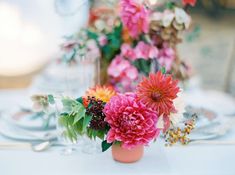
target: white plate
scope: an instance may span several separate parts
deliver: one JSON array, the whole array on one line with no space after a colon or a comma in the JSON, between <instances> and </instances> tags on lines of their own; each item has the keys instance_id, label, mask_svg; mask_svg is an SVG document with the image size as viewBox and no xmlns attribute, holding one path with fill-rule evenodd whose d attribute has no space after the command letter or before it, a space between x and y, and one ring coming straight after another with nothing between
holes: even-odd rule
<instances>
[{"instance_id":1,"label":"white plate","mask_svg":"<svg viewBox=\"0 0 235 175\"><path fill-rule=\"evenodd\" d=\"M13 125L18 126L18 127L30 130L44 130L55 129L56 125L56 123L55 119L51 119L51 120L48 127L46 129L43 125L43 120L41 118L33 119L32 118L32 113L19 115L20 108L14 110L5 112L2 113L2 117L9 123Z\"/></svg>"},{"instance_id":2,"label":"white plate","mask_svg":"<svg viewBox=\"0 0 235 175\"><path fill-rule=\"evenodd\" d=\"M183 95L186 102L186 105L188 105L199 108L203 108L208 109L215 112L216 113L222 115L228 115L235 114L235 99L231 96L225 93L219 91L211 90L204 90L198 89L196 90L183 92Z\"/></svg>"},{"instance_id":3,"label":"white plate","mask_svg":"<svg viewBox=\"0 0 235 175\"><path fill-rule=\"evenodd\" d=\"M56 139L56 132L54 131L49 131L51 132L45 131L37 131L31 132L27 130L22 129L14 126L15 125L11 125L4 120L2 119L0 119L0 134L9 139L11 139L21 141L39 141L52 140Z\"/></svg>"}]
</instances>

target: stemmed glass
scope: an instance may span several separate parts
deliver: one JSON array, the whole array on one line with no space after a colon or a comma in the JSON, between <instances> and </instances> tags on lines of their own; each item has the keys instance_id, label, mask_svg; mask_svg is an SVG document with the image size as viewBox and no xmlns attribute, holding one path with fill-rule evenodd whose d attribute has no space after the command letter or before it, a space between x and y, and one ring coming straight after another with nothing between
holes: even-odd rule
<instances>
[{"instance_id":1,"label":"stemmed glass","mask_svg":"<svg viewBox=\"0 0 235 175\"><path fill-rule=\"evenodd\" d=\"M62 155L71 155L75 150L76 152L76 147L79 142L78 143L77 139L73 139L69 138L69 137L67 133L67 129L65 125L61 122L62 117L61 112L63 108L62 101L61 103L61 98L59 98L57 97L55 101L56 117L56 124L57 138L59 142L65 146L62 150ZM68 125L67 127L69 127Z\"/></svg>"}]
</instances>

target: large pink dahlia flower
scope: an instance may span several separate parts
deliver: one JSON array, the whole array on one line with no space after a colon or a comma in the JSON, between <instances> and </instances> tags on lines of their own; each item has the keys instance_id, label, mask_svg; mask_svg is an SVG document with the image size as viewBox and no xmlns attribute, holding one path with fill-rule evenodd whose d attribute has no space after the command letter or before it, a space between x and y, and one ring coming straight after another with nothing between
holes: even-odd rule
<instances>
[{"instance_id":1,"label":"large pink dahlia flower","mask_svg":"<svg viewBox=\"0 0 235 175\"><path fill-rule=\"evenodd\" d=\"M160 130L156 128L156 124L158 119L158 117L154 111L148 108L139 101L137 101L136 95L132 93L128 93L124 94L120 94L113 96L109 102L106 105L103 111L107 117L105 119L111 127L107 135L107 143L111 143L115 141L120 141L123 148L130 149L138 145L148 145L149 142L158 136Z\"/></svg>"}]
</instances>

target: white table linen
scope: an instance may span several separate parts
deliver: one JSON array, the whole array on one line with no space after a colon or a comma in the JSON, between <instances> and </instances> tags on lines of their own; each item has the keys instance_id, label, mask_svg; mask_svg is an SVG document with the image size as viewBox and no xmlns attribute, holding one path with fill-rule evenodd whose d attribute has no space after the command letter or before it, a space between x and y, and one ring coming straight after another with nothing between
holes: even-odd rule
<instances>
[{"instance_id":1,"label":"white table linen","mask_svg":"<svg viewBox=\"0 0 235 175\"><path fill-rule=\"evenodd\" d=\"M194 175L235 175L235 145L193 145L183 146L165 147L163 142L160 138L157 142L152 144L148 147L146 147L144 157L138 162L131 164L124 164L116 162L112 159L110 150L104 153L91 155L82 153L80 150L69 156L65 156L61 155L60 148L53 148L45 152L37 153L27 150L6 150L0 149L0 175L133 175L187 175L185 174ZM22 90L23 91L0 91L0 104L1 108L5 107L9 107L10 104L15 105L27 96L27 92ZM235 140L235 127L229 134L219 140ZM10 141L0 136L0 141Z\"/></svg>"}]
</instances>

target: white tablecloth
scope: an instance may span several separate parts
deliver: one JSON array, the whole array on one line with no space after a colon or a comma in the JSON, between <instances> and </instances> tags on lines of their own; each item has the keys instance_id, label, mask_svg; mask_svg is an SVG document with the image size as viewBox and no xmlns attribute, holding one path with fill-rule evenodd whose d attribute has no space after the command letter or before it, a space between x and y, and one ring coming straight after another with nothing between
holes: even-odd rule
<instances>
[{"instance_id":1,"label":"white tablecloth","mask_svg":"<svg viewBox=\"0 0 235 175\"><path fill-rule=\"evenodd\" d=\"M0 150L0 175L94 175L132 175L130 174L139 175L182 175L186 174L195 175L235 175L235 145L191 145L185 146L165 147L163 141L159 140L145 149L144 157L138 162L131 164L123 164L113 161L112 159L110 150L104 153L92 155L82 153L78 151L69 156L62 156L59 148L40 153L36 153L29 150ZM0 103L1 107L9 107L9 103L15 104L22 100L20 99L28 94L24 91L13 92L11 91L0 91ZM235 140L235 129L224 138L222 140ZM5 139L0 136L0 141L6 141Z\"/></svg>"}]
</instances>

